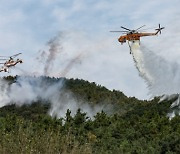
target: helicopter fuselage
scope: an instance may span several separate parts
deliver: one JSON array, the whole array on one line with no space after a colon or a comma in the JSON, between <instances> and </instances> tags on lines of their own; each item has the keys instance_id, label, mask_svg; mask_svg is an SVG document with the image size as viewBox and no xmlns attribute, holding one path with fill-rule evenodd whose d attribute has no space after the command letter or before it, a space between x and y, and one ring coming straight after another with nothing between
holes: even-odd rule
<instances>
[{"instance_id":1,"label":"helicopter fuselage","mask_svg":"<svg viewBox=\"0 0 180 154\"><path fill-rule=\"evenodd\" d=\"M19 59L15 60L10 60L4 63L4 66L7 67L15 66L17 63L22 63L23 61Z\"/></svg>"},{"instance_id":2,"label":"helicopter fuselage","mask_svg":"<svg viewBox=\"0 0 180 154\"><path fill-rule=\"evenodd\" d=\"M4 64L3 65L0 69L0 73L1 72L5 71L3 72L9 72L9 68L14 66L19 63L23 63L24 62L20 59L14 59L15 57L21 54L22 53L19 53L12 56L9 56L9 59L5 59L5 58L4 59L0 59L1 60L7 60L3 63L0 63L0 64ZM0 56L1 57L6 57L8 56Z\"/></svg>"},{"instance_id":3,"label":"helicopter fuselage","mask_svg":"<svg viewBox=\"0 0 180 154\"><path fill-rule=\"evenodd\" d=\"M158 31L154 33L131 33L124 35L120 36L118 40L121 44L125 43L127 41L131 41L140 40L140 37L149 36L157 35L158 33Z\"/></svg>"}]
</instances>

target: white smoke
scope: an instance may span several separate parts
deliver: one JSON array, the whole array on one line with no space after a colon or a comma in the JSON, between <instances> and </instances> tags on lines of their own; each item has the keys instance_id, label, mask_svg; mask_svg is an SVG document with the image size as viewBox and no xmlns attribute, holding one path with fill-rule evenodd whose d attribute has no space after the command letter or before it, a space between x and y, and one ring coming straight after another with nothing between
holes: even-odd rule
<instances>
[{"instance_id":1,"label":"white smoke","mask_svg":"<svg viewBox=\"0 0 180 154\"><path fill-rule=\"evenodd\" d=\"M149 93L152 97L157 96L164 96L161 100L174 97L174 94L179 94L180 92L180 66L176 63L171 63L167 61L161 57L158 56L153 52L149 50L138 41L135 41L135 42L131 44L132 53L135 64L138 70L141 77L144 78L147 84L149 89ZM172 108L176 106L176 107L180 107L180 105L179 100L180 96L176 95L177 99L171 106Z\"/></svg>"},{"instance_id":2,"label":"white smoke","mask_svg":"<svg viewBox=\"0 0 180 154\"><path fill-rule=\"evenodd\" d=\"M74 115L79 108L84 112L86 112L89 117L93 118L93 117L96 113L101 111L104 107L101 105L92 106L82 100L78 100L74 97L73 93L69 91L64 88L64 80L62 79L57 82L57 81L53 82L52 79L48 82L48 78L42 77L35 78L33 77L18 77L15 83L9 84L5 80L1 79L0 82L0 107L13 103L20 106L24 104L30 104L39 100L42 100L42 102L49 102L51 106L49 113L52 116L60 117L64 117L67 111L67 109L71 110L72 115Z\"/></svg>"}]
</instances>

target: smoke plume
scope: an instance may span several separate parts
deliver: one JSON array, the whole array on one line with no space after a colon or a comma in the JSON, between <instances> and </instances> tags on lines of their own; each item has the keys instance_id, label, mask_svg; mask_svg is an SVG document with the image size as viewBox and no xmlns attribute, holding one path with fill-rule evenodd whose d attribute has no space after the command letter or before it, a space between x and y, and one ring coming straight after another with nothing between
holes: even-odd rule
<instances>
[{"instance_id":1,"label":"smoke plume","mask_svg":"<svg viewBox=\"0 0 180 154\"><path fill-rule=\"evenodd\" d=\"M82 62L83 55L85 55L86 51L87 50L82 47L84 49L79 48L79 43L78 46L71 47L69 46L73 46L68 44L74 44L74 38L75 40L77 39L77 35L65 32L61 32L47 43L48 46L49 47L42 50L39 50L38 55L35 60L37 63L34 64L37 65L35 68L36 69L41 67L43 69L39 70L39 73L35 73L33 74L38 74L46 76L49 76L54 77L52 76L59 77L66 77L66 76L74 66ZM37 72L37 70L34 70L34 72ZM40 71L43 70L43 72Z\"/></svg>"},{"instance_id":2,"label":"smoke plume","mask_svg":"<svg viewBox=\"0 0 180 154\"><path fill-rule=\"evenodd\" d=\"M61 77L65 77L75 64L79 61L80 61L81 57L82 57L83 53L78 54L75 58L74 58L70 60L70 61L60 74Z\"/></svg>"},{"instance_id":3,"label":"smoke plume","mask_svg":"<svg viewBox=\"0 0 180 154\"><path fill-rule=\"evenodd\" d=\"M44 68L44 75L49 76L53 66L54 62L54 60L55 60L57 56L62 50L61 40L60 40L62 36L62 34L60 34L58 35L52 39L47 43L49 47L49 49L46 53L46 51L42 51L41 55L41 59L45 59L45 54L47 57L45 61Z\"/></svg>"}]
</instances>

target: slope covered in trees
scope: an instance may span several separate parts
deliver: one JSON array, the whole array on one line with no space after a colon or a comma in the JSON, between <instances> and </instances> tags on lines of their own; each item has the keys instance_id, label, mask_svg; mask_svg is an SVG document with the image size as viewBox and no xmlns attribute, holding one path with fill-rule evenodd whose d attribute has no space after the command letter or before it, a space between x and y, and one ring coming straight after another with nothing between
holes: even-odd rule
<instances>
[{"instance_id":1,"label":"slope covered in trees","mask_svg":"<svg viewBox=\"0 0 180 154\"><path fill-rule=\"evenodd\" d=\"M180 116L177 116L170 121L166 114L170 111L170 106L173 100L158 103L159 99L155 98L150 101L144 101L134 98L129 98L119 91L115 90L111 91L102 86L82 80L76 79L64 79L64 89L72 91L77 100L82 100L85 102L89 102L91 105L104 104L110 108L110 112L102 111L96 114L94 118L90 118L79 109L73 117L71 111L67 110L65 117L59 118L49 116L48 111L50 107L50 103L39 100L30 104L26 104L19 106L12 104L0 108L0 153L78 153L98 153L147 153L180 153ZM43 77L46 84L51 84L60 80L61 79ZM5 78L10 84L16 81L16 77L9 76Z\"/></svg>"}]
</instances>

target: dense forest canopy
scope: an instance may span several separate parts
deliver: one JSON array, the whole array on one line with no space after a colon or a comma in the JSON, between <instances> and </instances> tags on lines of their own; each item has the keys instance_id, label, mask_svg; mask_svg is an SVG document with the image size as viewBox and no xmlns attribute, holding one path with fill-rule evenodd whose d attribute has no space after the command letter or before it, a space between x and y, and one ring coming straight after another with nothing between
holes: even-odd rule
<instances>
[{"instance_id":1,"label":"dense forest canopy","mask_svg":"<svg viewBox=\"0 0 180 154\"><path fill-rule=\"evenodd\" d=\"M98 153L148 153L180 153L180 116L176 115L173 119L169 120L167 114L171 112L170 106L174 100L165 100L159 103L159 97L149 101L145 100L139 100L134 97L126 97L121 91L113 90L111 91L104 87L93 82L91 84L90 82L78 79L53 78L47 77L29 77L34 79L39 78L43 79L42 84L53 85L59 82L60 80L63 81L63 89L64 93L71 91L76 101L86 102L95 109L99 104L104 106L101 111L97 112L93 117L88 117L87 113L80 109L77 110L75 115L72 115L72 111L68 109L64 117L50 116L49 111L52 102L41 99L39 99L31 103L25 103L20 105L16 102L12 102L0 108L0 153L78 153ZM9 76L2 78L10 85L18 81L18 76L15 77Z\"/></svg>"}]
</instances>

